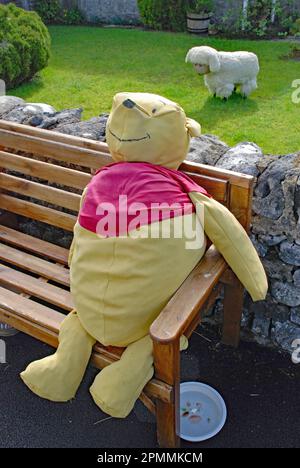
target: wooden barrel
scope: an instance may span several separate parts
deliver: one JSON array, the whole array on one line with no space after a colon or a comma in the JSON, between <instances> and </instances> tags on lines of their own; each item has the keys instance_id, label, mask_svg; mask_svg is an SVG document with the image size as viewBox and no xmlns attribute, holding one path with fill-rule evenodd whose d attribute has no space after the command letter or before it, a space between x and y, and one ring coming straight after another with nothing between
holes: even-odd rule
<instances>
[{"instance_id":1,"label":"wooden barrel","mask_svg":"<svg viewBox=\"0 0 300 468\"><path fill-rule=\"evenodd\" d=\"M187 28L188 32L195 34L207 34L211 17L212 15L208 13L207 14L187 13Z\"/></svg>"}]
</instances>

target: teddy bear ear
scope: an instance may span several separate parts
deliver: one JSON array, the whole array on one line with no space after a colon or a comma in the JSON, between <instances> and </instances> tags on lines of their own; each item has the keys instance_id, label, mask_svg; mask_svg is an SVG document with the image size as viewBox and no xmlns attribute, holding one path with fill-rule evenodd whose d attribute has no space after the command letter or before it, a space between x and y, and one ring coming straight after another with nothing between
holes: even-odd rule
<instances>
[{"instance_id":1,"label":"teddy bear ear","mask_svg":"<svg viewBox=\"0 0 300 468\"><path fill-rule=\"evenodd\" d=\"M201 125L193 119L187 118L186 125L188 132L191 137L200 137L201 135Z\"/></svg>"}]
</instances>

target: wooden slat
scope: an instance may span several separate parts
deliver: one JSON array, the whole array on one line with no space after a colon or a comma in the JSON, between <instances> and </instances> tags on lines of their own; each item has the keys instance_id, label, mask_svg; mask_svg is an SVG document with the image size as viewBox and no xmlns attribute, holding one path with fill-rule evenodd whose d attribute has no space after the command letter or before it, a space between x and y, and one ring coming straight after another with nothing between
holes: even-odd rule
<instances>
[{"instance_id":1,"label":"wooden slat","mask_svg":"<svg viewBox=\"0 0 300 468\"><path fill-rule=\"evenodd\" d=\"M0 286L0 308L17 316L46 328L51 331L57 333L61 322L65 317L64 315L50 308L35 302L19 295Z\"/></svg>"},{"instance_id":2,"label":"wooden slat","mask_svg":"<svg viewBox=\"0 0 300 468\"><path fill-rule=\"evenodd\" d=\"M78 211L80 202L80 195L35 182L30 181L23 178L17 177L4 173L0 173L0 187L13 192L48 202L54 205L60 206L71 210Z\"/></svg>"},{"instance_id":3,"label":"wooden slat","mask_svg":"<svg viewBox=\"0 0 300 468\"><path fill-rule=\"evenodd\" d=\"M142 392L139 398L146 408L155 416L156 414L156 407L153 401L143 392Z\"/></svg>"},{"instance_id":4,"label":"wooden slat","mask_svg":"<svg viewBox=\"0 0 300 468\"><path fill-rule=\"evenodd\" d=\"M0 320L25 333L53 347L57 348L58 344L58 334L60 326L65 316L51 309L52 330L50 327L50 323L43 313L43 310L40 305L35 303L31 300L27 299L21 305L19 300L20 296L14 293L9 304L7 300L1 302L2 292L2 288L0 288ZM100 369L102 369L115 361L95 351L93 351L91 362ZM33 314L29 313L26 314L26 311L37 311L40 316L43 317L40 324L35 322ZM14 312L14 302L18 304L18 310ZM30 318L25 318L27 314Z\"/></svg>"},{"instance_id":5,"label":"wooden slat","mask_svg":"<svg viewBox=\"0 0 300 468\"><path fill-rule=\"evenodd\" d=\"M16 132L13 132L0 128L0 137L1 145L15 150L22 151L33 154L85 167L97 169L103 166L111 163L111 157L106 153L98 152L86 148L82 148L53 140L51 140L30 135L26 133L21 134Z\"/></svg>"},{"instance_id":6,"label":"wooden slat","mask_svg":"<svg viewBox=\"0 0 300 468\"><path fill-rule=\"evenodd\" d=\"M54 332L40 325L33 323L29 320L27 320L22 317L17 316L14 312L9 312L3 308L0 307L0 322L6 323L14 328L35 338L51 346L56 347L58 346L58 335Z\"/></svg>"},{"instance_id":7,"label":"wooden slat","mask_svg":"<svg viewBox=\"0 0 300 468\"><path fill-rule=\"evenodd\" d=\"M58 265L21 251L13 248L4 244L0 244L0 259L6 262L19 267L30 272L37 274L43 277L54 281L65 286L70 286L70 278L69 271L61 265Z\"/></svg>"},{"instance_id":8,"label":"wooden slat","mask_svg":"<svg viewBox=\"0 0 300 468\"><path fill-rule=\"evenodd\" d=\"M199 185L206 189L209 194L215 199L221 203L226 203L228 200L228 195L229 183L228 181L203 175L186 172L184 173L191 178Z\"/></svg>"},{"instance_id":9,"label":"wooden slat","mask_svg":"<svg viewBox=\"0 0 300 468\"><path fill-rule=\"evenodd\" d=\"M246 190L241 187L233 185L230 186L230 204L229 209L234 215L245 229L249 233L250 228L252 213L253 184Z\"/></svg>"},{"instance_id":10,"label":"wooden slat","mask_svg":"<svg viewBox=\"0 0 300 468\"><path fill-rule=\"evenodd\" d=\"M214 178L214 177L225 180L230 181L230 183L239 187L248 188L253 184L254 179L252 176L231 171L225 170L225 169L197 163L189 161L184 161L181 165L179 169L184 172L186 172L208 176Z\"/></svg>"},{"instance_id":11,"label":"wooden slat","mask_svg":"<svg viewBox=\"0 0 300 468\"><path fill-rule=\"evenodd\" d=\"M70 292L55 286L42 282L38 279L1 264L0 267L0 284L5 285L43 300L49 303L57 306L65 310L70 311L73 309L73 304Z\"/></svg>"},{"instance_id":12,"label":"wooden slat","mask_svg":"<svg viewBox=\"0 0 300 468\"><path fill-rule=\"evenodd\" d=\"M105 346L100 343L96 343L95 346L95 350L100 354L104 355L109 358L115 360L119 360L123 353L125 349L125 348L116 347L112 346Z\"/></svg>"},{"instance_id":13,"label":"wooden slat","mask_svg":"<svg viewBox=\"0 0 300 468\"><path fill-rule=\"evenodd\" d=\"M46 241L38 239L5 226L0 225L0 241L8 244L36 254L60 263L67 265L68 261L69 250Z\"/></svg>"},{"instance_id":14,"label":"wooden slat","mask_svg":"<svg viewBox=\"0 0 300 468\"><path fill-rule=\"evenodd\" d=\"M213 288L218 282L221 276L227 267L225 260L218 252L213 244L208 250L203 258L177 291L152 325L150 329L150 334L154 341L164 343L168 343L181 336L189 325L194 319L200 309L209 297Z\"/></svg>"},{"instance_id":15,"label":"wooden slat","mask_svg":"<svg viewBox=\"0 0 300 468\"><path fill-rule=\"evenodd\" d=\"M3 120L0 119L0 128L6 130L28 135L29 135L48 140L65 143L72 146L72 145L93 150L102 153L100 152L110 155L108 147L105 143L71 135L60 133L55 131L51 131L17 123Z\"/></svg>"},{"instance_id":16,"label":"wooden slat","mask_svg":"<svg viewBox=\"0 0 300 468\"><path fill-rule=\"evenodd\" d=\"M41 221L46 223L72 232L77 219L77 217L51 208L35 204L31 202L25 201L8 195L0 194L0 208L23 216L33 219Z\"/></svg>"},{"instance_id":17,"label":"wooden slat","mask_svg":"<svg viewBox=\"0 0 300 468\"><path fill-rule=\"evenodd\" d=\"M28 175L32 176L52 182L70 187L82 189L88 184L91 179L91 175L83 172L67 168L44 162L2 151L0 151L0 167L7 169L12 170Z\"/></svg>"}]
</instances>

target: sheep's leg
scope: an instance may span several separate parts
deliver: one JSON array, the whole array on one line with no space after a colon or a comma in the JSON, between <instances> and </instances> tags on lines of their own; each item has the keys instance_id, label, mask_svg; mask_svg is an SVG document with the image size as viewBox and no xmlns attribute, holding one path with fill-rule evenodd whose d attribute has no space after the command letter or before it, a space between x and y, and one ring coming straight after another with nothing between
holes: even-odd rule
<instances>
[{"instance_id":1,"label":"sheep's leg","mask_svg":"<svg viewBox=\"0 0 300 468\"><path fill-rule=\"evenodd\" d=\"M217 88L215 84L211 81L207 75L206 77L205 75L204 80L205 85L211 94L215 97L216 97L216 92Z\"/></svg>"},{"instance_id":2,"label":"sheep's leg","mask_svg":"<svg viewBox=\"0 0 300 468\"><path fill-rule=\"evenodd\" d=\"M224 84L226 85L219 86L216 90L216 96L227 100L232 94L234 90L234 85L232 84Z\"/></svg>"},{"instance_id":3,"label":"sheep's leg","mask_svg":"<svg viewBox=\"0 0 300 468\"><path fill-rule=\"evenodd\" d=\"M244 98L248 97L251 93L252 92L257 89L257 83L256 79L252 79L254 80L250 80L241 85L241 93Z\"/></svg>"}]
</instances>

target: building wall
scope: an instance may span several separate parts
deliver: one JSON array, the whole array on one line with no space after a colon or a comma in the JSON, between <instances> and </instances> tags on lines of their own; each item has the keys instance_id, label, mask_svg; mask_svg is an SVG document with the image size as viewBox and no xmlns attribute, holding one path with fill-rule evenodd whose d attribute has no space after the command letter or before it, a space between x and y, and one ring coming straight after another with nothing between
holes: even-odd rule
<instances>
[{"instance_id":1,"label":"building wall","mask_svg":"<svg viewBox=\"0 0 300 468\"><path fill-rule=\"evenodd\" d=\"M66 8L78 7L84 14L89 22L122 23L128 23L137 22L140 18L137 2L137 0L60 0L63 7ZM218 20L222 19L229 24L233 24L241 13L243 0L214 0L215 6L215 18ZM296 11L300 13L300 0L278 0L283 5L289 5L288 9L292 14ZM13 2L24 8L29 9L34 4L34 0L17 0ZM8 3L14 0L0 0L0 3Z\"/></svg>"},{"instance_id":2,"label":"building wall","mask_svg":"<svg viewBox=\"0 0 300 468\"><path fill-rule=\"evenodd\" d=\"M137 4L137 0L77 0L77 4L79 8L85 15L88 21L118 22L136 22L139 18L139 13ZM62 3L65 3L66 0L63 0Z\"/></svg>"}]
</instances>

